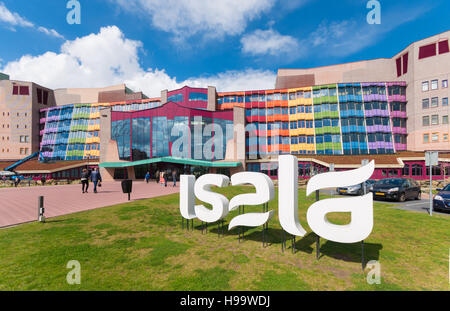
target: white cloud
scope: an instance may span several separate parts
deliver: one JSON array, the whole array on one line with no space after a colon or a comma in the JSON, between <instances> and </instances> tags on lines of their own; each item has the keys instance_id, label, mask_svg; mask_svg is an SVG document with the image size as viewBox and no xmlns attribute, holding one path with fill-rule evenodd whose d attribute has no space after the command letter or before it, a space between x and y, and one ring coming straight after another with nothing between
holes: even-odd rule
<instances>
[{"instance_id":1,"label":"white cloud","mask_svg":"<svg viewBox=\"0 0 450 311\"><path fill-rule=\"evenodd\" d=\"M150 68L146 70L140 66L138 53L142 48L142 42L127 39L119 28L114 26L100 28L99 33L64 42L59 53L49 52L36 56L26 55L15 61L7 63L4 67L0 67L0 71L7 73L14 79L32 81L51 88L88 87L102 87L115 84L125 83L136 91L142 90L146 95L159 98L161 89L174 89L186 85L199 87L216 86L219 91L234 91L250 89L260 89L273 88L276 76L275 72L249 69L241 71L229 71L215 75L190 78L179 82L176 77L171 77L163 70Z\"/></svg>"},{"instance_id":2,"label":"white cloud","mask_svg":"<svg viewBox=\"0 0 450 311\"><path fill-rule=\"evenodd\" d=\"M11 26L8 28L12 31L16 31L15 26L30 28L36 28L36 26L25 18L21 16L16 12L12 12L7 8L3 2L0 2L0 22L6 23ZM48 29L38 25L37 30L46 34L47 35L62 39L65 38L56 31L57 30L52 29Z\"/></svg>"},{"instance_id":3,"label":"white cloud","mask_svg":"<svg viewBox=\"0 0 450 311\"><path fill-rule=\"evenodd\" d=\"M277 0L222 0L218 1L208 0L110 0L126 10L142 15L145 18L150 18L153 26L164 31L174 34L177 39L181 39L197 34L201 34L207 37L216 38L225 35L237 35L242 33L245 29L249 21L256 19L263 13L271 9Z\"/></svg>"},{"instance_id":4,"label":"white cloud","mask_svg":"<svg viewBox=\"0 0 450 311\"><path fill-rule=\"evenodd\" d=\"M13 26L30 27L34 27L34 24L22 17L18 14L14 12L9 11L6 7L3 2L0 2L0 21L7 23Z\"/></svg>"},{"instance_id":5,"label":"white cloud","mask_svg":"<svg viewBox=\"0 0 450 311\"><path fill-rule=\"evenodd\" d=\"M402 25L416 19L431 8L423 6L412 6L405 8L396 7L383 11L382 22L380 25L369 25L365 19L354 20L356 19L329 22L324 20L312 34L306 40L302 40L301 44L312 43L312 47L309 51L312 53L319 53L324 56L345 56L353 54L359 51L376 44L385 34Z\"/></svg>"},{"instance_id":6,"label":"white cloud","mask_svg":"<svg viewBox=\"0 0 450 311\"><path fill-rule=\"evenodd\" d=\"M241 38L242 50L243 53L255 56L269 55L294 59L300 55L300 45L297 39L291 36L283 35L272 29L266 30L257 30Z\"/></svg>"},{"instance_id":7,"label":"white cloud","mask_svg":"<svg viewBox=\"0 0 450 311\"><path fill-rule=\"evenodd\" d=\"M48 29L44 27L40 26L39 28L38 26L38 31L42 32L50 36L56 37L57 38L64 39L64 36L63 36L56 31L57 30L52 29Z\"/></svg>"}]
</instances>

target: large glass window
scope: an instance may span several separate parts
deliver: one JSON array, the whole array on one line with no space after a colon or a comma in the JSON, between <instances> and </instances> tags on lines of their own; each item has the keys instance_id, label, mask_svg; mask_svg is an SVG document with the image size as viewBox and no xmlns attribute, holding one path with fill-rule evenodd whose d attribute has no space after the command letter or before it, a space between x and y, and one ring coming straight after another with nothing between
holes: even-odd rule
<instances>
[{"instance_id":1,"label":"large glass window","mask_svg":"<svg viewBox=\"0 0 450 311\"><path fill-rule=\"evenodd\" d=\"M208 99L208 95L204 93L195 92L191 92L189 95L189 101L207 101ZM228 100L229 102L229 97ZM233 99L234 101L234 98Z\"/></svg>"},{"instance_id":2,"label":"large glass window","mask_svg":"<svg viewBox=\"0 0 450 311\"><path fill-rule=\"evenodd\" d=\"M166 117L153 117L152 120L152 157L161 157L169 155L169 143L168 145L169 140L168 123Z\"/></svg>"},{"instance_id":3,"label":"large glass window","mask_svg":"<svg viewBox=\"0 0 450 311\"><path fill-rule=\"evenodd\" d=\"M117 142L119 154L119 159L130 161L131 159L131 119L125 119L123 120L113 121L111 124L111 138Z\"/></svg>"},{"instance_id":4,"label":"large glass window","mask_svg":"<svg viewBox=\"0 0 450 311\"><path fill-rule=\"evenodd\" d=\"M134 118L132 121L132 160L135 161L147 159L151 158L151 145L150 136L151 124L151 120L148 116L147 118Z\"/></svg>"}]
</instances>

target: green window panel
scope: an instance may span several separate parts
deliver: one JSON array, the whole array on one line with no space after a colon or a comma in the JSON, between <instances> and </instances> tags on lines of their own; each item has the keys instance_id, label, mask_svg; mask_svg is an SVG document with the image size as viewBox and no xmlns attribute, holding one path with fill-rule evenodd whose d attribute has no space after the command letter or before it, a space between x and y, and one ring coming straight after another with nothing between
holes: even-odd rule
<instances>
[{"instance_id":1,"label":"green window panel","mask_svg":"<svg viewBox=\"0 0 450 311\"><path fill-rule=\"evenodd\" d=\"M321 102L321 98L320 97L318 98L313 98L313 104L320 104Z\"/></svg>"},{"instance_id":2,"label":"green window panel","mask_svg":"<svg viewBox=\"0 0 450 311\"><path fill-rule=\"evenodd\" d=\"M337 103L338 101L337 96L329 96L329 102L332 103Z\"/></svg>"},{"instance_id":3,"label":"green window panel","mask_svg":"<svg viewBox=\"0 0 450 311\"><path fill-rule=\"evenodd\" d=\"M325 150L325 148L324 144L316 144L316 150L321 150L319 151L324 150Z\"/></svg>"},{"instance_id":4,"label":"green window panel","mask_svg":"<svg viewBox=\"0 0 450 311\"><path fill-rule=\"evenodd\" d=\"M338 150L342 150L342 145L339 143L334 143L333 145L333 149Z\"/></svg>"},{"instance_id":5,"label":"green window panel","mask_svg":"<svg viewBox=\"0 0 450 311\"><path fill-rule=\"evenodd\" d=\"M333 149L333 143L324 143L325 149Z\"/></svg>"}]
</instances>

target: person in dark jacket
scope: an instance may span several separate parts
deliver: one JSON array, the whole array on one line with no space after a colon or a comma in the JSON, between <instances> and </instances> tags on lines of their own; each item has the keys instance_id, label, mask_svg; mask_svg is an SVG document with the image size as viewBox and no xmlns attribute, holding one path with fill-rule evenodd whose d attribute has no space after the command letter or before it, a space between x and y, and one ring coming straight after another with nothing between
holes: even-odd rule
<instances>
[{"instance_id":1,"label":"person in dark jacket","mask_svg":"<svg viewBox=\"0 0 450 311\"><path fill-rule=\"evenodd\" d=\"M176 187L177 176L177 172L178 171L174 170L172 172L173 183L173 187Z\"/></svg>"},{"instance_id":2,"label":"person in dark jacket","mask_svg":"<svg viewBox=\"0 0 450 311\"><path fill-rule=\"evenodd\" d=\"M83 169L81 175L82 193L86 193L88 192L89 184L89 171L87 169Z\"/></svg>"},{"instance_id":3,"label":"person in dark jacket","mask_svg":"<svg viewBox=\"0 0 450 311\"><path fill-rule=\"evenodd\" d=\"M151 176L150 177L150 172L147 172L145 176L146 183L148 184Z\"/></svg>"},{"instance_id":4,"label":"person in dark jacket","mask_svg":"<svg viewBox=\"0 0 450 311\"><path fill-rule=\"evenodd\" d=\"M167 169L164 173L163 177L164 181L164 186L167 187L168 176L168 172Z\"/></svg>"},{"instance_id":5,"label":"person in dark jacket","mask_svg":"<svg viewBox=\"0 0 450 311\"><path fill-rule=\"evenodd\" d=\"M91 174L91 181L93 182L94 186L94 193L97 193L97 186L100 182L101 185L102 179L98 168L95 168L93 172Z\"/></svg>"}]
</instances>

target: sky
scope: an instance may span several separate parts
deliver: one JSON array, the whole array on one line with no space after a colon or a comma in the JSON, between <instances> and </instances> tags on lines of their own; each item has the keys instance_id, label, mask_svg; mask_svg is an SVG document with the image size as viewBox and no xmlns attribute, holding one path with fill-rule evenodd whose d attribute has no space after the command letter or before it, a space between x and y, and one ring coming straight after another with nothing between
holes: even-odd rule
<instances>
[{"instance_id":1,"label":"sky","mask_svg":"<svg viewBox=\"0 0 450 311\"><path fill-rule=\"evenodd\" d=\"M80 24L68 24L67 15L72 12L74 0L0 0L0 71L9 74L11 79L35 82L50 88L83 87L101 87L123 83L136 91L142 91L150 97L158 97L163 89L173 90L186 85L197 87L216 86L219 91L274 89L277 70L283 68L308 68L376 58L390 58L413 42L449 30L450 0L424 1L420 0L380 0L381 24L369 24L366 18L371 9L367 7L369 0L342 0L338 1L306 0L80 0Z\"/></svg>"}]
</instances>

